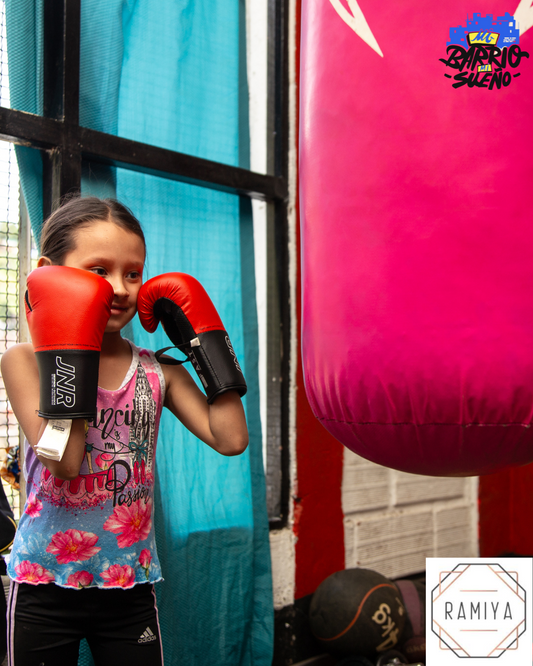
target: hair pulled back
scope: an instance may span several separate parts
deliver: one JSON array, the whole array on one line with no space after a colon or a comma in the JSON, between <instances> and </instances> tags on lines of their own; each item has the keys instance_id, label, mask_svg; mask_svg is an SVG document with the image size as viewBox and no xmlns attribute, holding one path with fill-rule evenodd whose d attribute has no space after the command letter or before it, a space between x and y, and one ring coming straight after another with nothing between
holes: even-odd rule
<instances>
[{"instance_id":1,"label":"hair pulled back","mask_svg":"<svg viewBox=\"0 0 533 666\"><path fill-rule=\"evenodd\" d=\"M40 238L41 250L41 255L48 258L52 264L61 265L66 254L75 249L76 241L76 233L79 229L89 226L92 222L101 221L109 221L138 236L146 247L145 237L139 222L130 210L115 199L102 199L95 197L82 197L75 195L65 199L57 210L53 212L43 225Z\"/></svg>"}]
</instances>

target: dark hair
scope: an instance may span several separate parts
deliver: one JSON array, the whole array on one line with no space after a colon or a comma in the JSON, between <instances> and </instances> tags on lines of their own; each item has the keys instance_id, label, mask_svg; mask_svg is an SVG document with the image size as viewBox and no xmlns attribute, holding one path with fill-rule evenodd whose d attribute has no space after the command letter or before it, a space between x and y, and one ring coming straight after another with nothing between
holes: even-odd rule
<instances>
[{"instance_id":1,"label":"dark hair","mask_svg":"<svg viewBox=\"0 0 533 666\"><path fill-rule=\"evenodd\" d=\"M53 212L43 225L40 238L41 248L41 255L47 257L53 264L61 265L66 254L75 248L75 235L77 230L87 226L96 221L109 221L137 235L146 247L145 237L139 222L128 208L114 199L100 199L96 197L82 197L75 195L65 199L57 210Z\"/></svg>"}]
</instances>

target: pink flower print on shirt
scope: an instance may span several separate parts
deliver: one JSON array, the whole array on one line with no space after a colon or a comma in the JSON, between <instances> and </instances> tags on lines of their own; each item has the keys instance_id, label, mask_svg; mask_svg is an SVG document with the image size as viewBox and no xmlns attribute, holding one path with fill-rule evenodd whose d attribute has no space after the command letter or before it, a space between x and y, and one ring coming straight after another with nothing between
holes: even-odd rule
<instances>
[{"instance_id":1,"label":"pink flower print on shirt","mask_svg":"<svg viewBox=\"0 0 533 666\"><path fill-rule=\"evenodd\" d=\"M111 566L99 575L105 580L104 587L114 587L129 588L133 586L135 582L135 573L132 567L128 565L121 566L117 564Z\"/></svg>"},{"instance_id":2,"label":"pink flower print on shirt","mask_svg":"<svg viewBox=\"0 0 533 666\"><path fill-rule=\"evenodd\" d=\"M146 504L143 500L138 500L129 507L125 505L115 507L112 515L106 520L103 526L104 529L112 532L118 534L117 539L118 547L123 548L130 547L135 543L146 539L149 535L152 526L151 515L151 500L147 500Z\"/></svg>"},{"instance_id":3,"label":"pink flower print on shirt","mask_svg":"<svg viewBox=\"0 0 533 666\"><path fill-rule=\"evenodd\" d=\"M140 554L139 559L140 566L144 569L147 580L149 577L149 573L150 565L152 558L150 551L147 549L143 549Z\"/></svg>"},{"instance_id":4,"label":"pink flower print on shirt","mask_svg":"<svg viewBox=\"0 0 533 666\"><path fill-rule=\"evenodd\" d=\"M40 516L40 512L43 506L41 502L37 499L34 493L31 493L27 500L25 511L31 518L35 518Z\"/></svg>"},{"instance_id":5,"label":"pink flower print on shirt","mask_svg":"<svg viewBox=\"0 0 533 666\"><path fill-rule=\"evenodd\" d=\"M16 581L35 585L37 584L54 582L54 575L48 571L38 563L33 563L27 560L25 560L15 567L16 575L17 573Z\"/></svg>"},{"instance_id":6,"label":"pink flower print on shirt","mask_svg":"<svg viewBox=\"0 0 533 666\"><path fill-rule=\"evenodd\" d=\"M81 589L88 586L92 583L94 576L90 573L86 571L79 571L69 576L67 581L67 585Z\"/></svg>"},{"instance_id":7,"label":"pink flower print on shirt","mask_svg":"<svg viewBox=\"0 0 533 666\"><path fill-rule=\"evenodd\" d=\"M150 565L152 558L150 551L147 549L143 549L140 554L139 558L139 562L143 568L147 569Z\"/></svg>"},{"instance_id":8,"label":"pink flower print on shirt","mask_svg":"<svg viewBox=\"0 0 533 666\"><path fill-rule=\"evenodd\" d=\"M72 562L79 562L90 559L102 549L94 546L98 540L98 536L89 532L84 532L73 529L69 529L65 532L58 532L52 536L52 539L45 552L55 554L59 564L66 564Z\"/></svg>"},{"instance_id":9,"label":"pink flower print on shirt","mask_svg":"<svg viewBox=\"0 0 533 666\"><path fill-rule=\"evenodd\" d=\"M97 456L95 462L101 469L106 470L109 468L114 459L114 454L103 452Z\"/></svg>"}]
</instances>

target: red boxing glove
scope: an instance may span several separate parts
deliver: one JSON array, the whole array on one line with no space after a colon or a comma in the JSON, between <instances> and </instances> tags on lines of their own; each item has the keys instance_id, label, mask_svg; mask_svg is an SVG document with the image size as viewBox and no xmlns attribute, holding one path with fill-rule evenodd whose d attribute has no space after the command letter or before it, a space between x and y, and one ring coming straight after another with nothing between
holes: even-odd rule
<instances>
[{"instance_id":1,"label":"red boxing glove","mask_svg":"<svg viewBox=\"0 0 533 666\"><path fill-rule=\"evenodd\" d=\"M152 278L141 287L138 297L138 311L140 320L144 328L151 333L155 331L160 320L166 333L174 345L187 354L205 389L208 403L212 403L219 394L235 389L242 397L248 389L245 380L228 335L214 306L208 295L200 283L190 275L176 272L165 274Z\"/></svg>"},{"instance_id":2,"label":"red boxing glove","mask_svg":"<svg viewBox=\"0 0 533 666\"><path fill-rule=\"evenodd\" d=\"M94 418L96 414L96 404L100 353L103 336L109 317L114 294L112 286L104 279L91 272L71 267L57 266L45 266L33 270L27 278L26 305L26 315L38 366L40 382L40 416L56 419Z\"/></svg>"}]
</instances>

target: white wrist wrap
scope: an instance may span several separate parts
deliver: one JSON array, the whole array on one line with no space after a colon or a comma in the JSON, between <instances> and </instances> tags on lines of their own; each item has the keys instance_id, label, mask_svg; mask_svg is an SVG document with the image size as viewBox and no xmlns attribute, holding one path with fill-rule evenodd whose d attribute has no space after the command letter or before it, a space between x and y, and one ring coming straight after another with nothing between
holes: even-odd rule
<instances>
[{"instance_id":1,"label":"white wrist wrap","mask_svg":"<svg viewBox=\"0 0 533 666\"><path fill-rule=\"evenodd\" d=\"M50 419L38 443L35 448L35 452L39 455L46 458L58 461L62 459L70 434L72 423L72 419Z\"/></svg>"}]
</instances>

